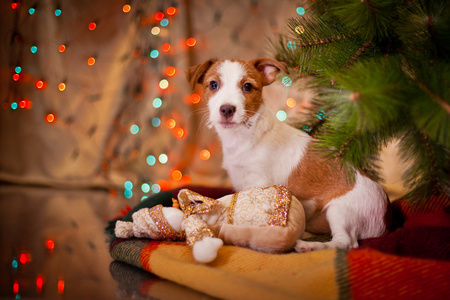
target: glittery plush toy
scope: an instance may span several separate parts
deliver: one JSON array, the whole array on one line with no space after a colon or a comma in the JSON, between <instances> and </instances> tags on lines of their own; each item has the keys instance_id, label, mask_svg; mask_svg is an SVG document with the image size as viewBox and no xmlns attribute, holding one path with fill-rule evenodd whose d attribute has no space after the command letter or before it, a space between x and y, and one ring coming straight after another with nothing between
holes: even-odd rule
<instances>
[{"instance_id":1,"label":"glittery plush toy","mask_svg":"<svg viewBox=\"0 0 450 300\"><path fill-rule=\"evenodd\" d=\"M186 239L187 244L191 246L195 260L201 262L210 262L216 258L217 252L224 243L272 253L283 252L291 250L295 244L296 240L302 237L305 229L305 217L303 208L299 201L283 186L271 186L262 188L253 188L220 198L215 200L186 189L181 190L178 195L178 200L181 208L156 206L152 208L144 208L132 214L133 222L126 222L118 221L115 230L116 236L121 238L138 237L144 237L159 240L181 240Z\"/></svg>"}]
</instances>

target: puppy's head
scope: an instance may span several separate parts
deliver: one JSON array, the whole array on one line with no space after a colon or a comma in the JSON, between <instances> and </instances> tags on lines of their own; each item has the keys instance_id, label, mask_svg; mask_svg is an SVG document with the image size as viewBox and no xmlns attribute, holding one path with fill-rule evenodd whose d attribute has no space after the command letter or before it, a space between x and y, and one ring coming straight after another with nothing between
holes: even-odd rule
<instances>
[{"instance_id":1,"label":"puppy's head","mask_svg":"<svg viewBox=\"0 0 450 300\"><path fill-rule=\"evenodd\" d=\"M186 72L187 80L193 90L197 83L202 84L203 88L203 97L207 102L209 113L209 118L210 124L218 129L222 128L226 129L235 128L242 125L251 126L249 120L259 109L262 103L262 87L268 85L275 81L277 71L289 72L285 64L270 58L259 58L251 61L235 60L217 60L211 59L199 65L189 68Z\"/></svg>"}]
</instances>

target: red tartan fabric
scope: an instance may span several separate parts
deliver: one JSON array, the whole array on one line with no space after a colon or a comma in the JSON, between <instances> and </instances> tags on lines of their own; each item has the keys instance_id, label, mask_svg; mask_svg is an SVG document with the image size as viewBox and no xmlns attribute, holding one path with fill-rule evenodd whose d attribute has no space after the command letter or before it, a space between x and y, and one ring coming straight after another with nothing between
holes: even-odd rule
<instances>
[{"instance_id":1,"label":"red tartan fabric","mask_svg":"<svg viewBox=\"0 0 450 300\"><path fill-rule=\"evenodd\" d=\"M443 195L429 198L423 205L415 205L405 199L393 203L394 213L394 218L403 222L398 229L383 237L364 240L360 241L360 248L348 251L346 256L347 266L347 271L346 275L348 279L346 295L352 299L450 299L450 199Z\"/></svg>"},{"instance_id":2,"label":"red tartan fabric","mask_svg":"<svg viewBox=\"0 0 450 300\"><path fill-rule=\"evenodd\" d=\"M370 249L357 249L348 251L347 255L349 283L350 287L350 295L352 299L398 299L421 299L449 299L450 295L450 262L445 262L433 260L404 257L386 254Z\"/></svg>"}]
</instances>

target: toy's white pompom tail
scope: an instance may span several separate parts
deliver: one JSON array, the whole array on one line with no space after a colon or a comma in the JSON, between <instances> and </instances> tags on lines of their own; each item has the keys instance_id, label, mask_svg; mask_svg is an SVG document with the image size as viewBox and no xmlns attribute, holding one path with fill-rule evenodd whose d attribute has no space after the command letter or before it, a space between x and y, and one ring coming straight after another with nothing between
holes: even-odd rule
<instances>
[{"instance_id":1,"label":"toy's white pompom tail","mask_svg":"<svg viewBox=\"0 0 450 300\"><path fill-rule=\"evenodd\" d=\"M131 222L117 221L115 229L115 235L119 238L129 238L133 236L133 223Z\"/></svg>"},{"instance_id":2,"label":"toy's white pompom tail","mask_svg":"<svg viewBox=\"0 0 450 300\"><path fill-rule=\"evenodd\" d=\"M201 240L202 241L195 242L192 249L195 260L202 263L207 263L212 261L216 258L218 250L223 246L223 242L221 239L217 238L210 237L206 237Z\"/></svg>"}]
</instances>

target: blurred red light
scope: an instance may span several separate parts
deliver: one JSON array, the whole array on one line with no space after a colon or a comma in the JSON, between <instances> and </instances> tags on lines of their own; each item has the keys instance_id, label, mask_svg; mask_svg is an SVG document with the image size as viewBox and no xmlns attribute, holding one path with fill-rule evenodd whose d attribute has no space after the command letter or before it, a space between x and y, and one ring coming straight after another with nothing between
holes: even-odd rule
<instances>
[{"instance_id":1,"label":"blurred red light","mask_svg":"<svg viewBox=\"0 0 450 300\"><path fill-rule=\"evenodd\" d=\"M56 121L56 116L54 114L50 113L45 115L45 119L48 123L52 123Z\"/></svg>"},{"instance_id":2,"label":"blurred red light","mask_svg":"<svg viewBox=\"0 0 450 300\"><path fill-rule=\"evenodd\" d=\"M35 84L36 88L40 89L44 89L46 86L46 82L42 80L37 80Z\"/></svg>"},{"instance_id":3,"label":"blurred red light","mask_svg":"<svg viewBox=\"0 0 450 300\"><path fill-rule=\"evenodd\" d=\"M46 246L49 250L53 250L55 246L54 241L50 239L46 241Z\"/></svg>"},{"instance_id":4,"label":"blurred red light","mask_svg":"<svg viewBox=\"0 0 450 300\"><path fill-rule=\"evenodd\" d=\"M187 46L192 47L196 44L196 39L194 38L188 38L186 42Z\"/></svg>"},{"instance_id":5,"label":"blurred red light","mask_svg":"<svg viewBox=\"0 0 450 300\"><path fill-rule=\"evenodd\" d=\"M168 7L166 11L168 15L175 15L177 11L178 10L174 7Z\"/></svg>"},{"instance_id":6,"label":"blurred red light","mask_svg":"<svg viewBox=\"0 0 450 300\"><path fill-rule=\"evenodd\" d=\"M166 43L161 46L161 50L164 52L168 52L170 50L171 46L169 43Z\"/></svg>"},{"instance_id":7,"label":"blurred red light","mask_svg":"<svg viewBox=\"0 0 450 300\"><path fill-rule=\"evenodd\" d=\"M58 279L58 292L59 294L63 294L64 293L64 289L65 285L64 280L60 279L59 281Z\"/></svg>"},{"instance_id":8,"label":"blurred red light","mask_svg":"<svg viewBox=\"0 0 450 300\"><path fill-rule=\"evenodd\" d=\"M44 279L40 273L37 277L36 281L37 291L40 292L41 292L44 284Z\"/></svg>"}]
</instances>

